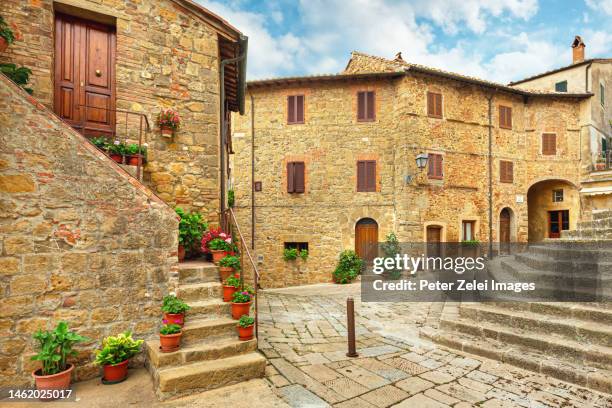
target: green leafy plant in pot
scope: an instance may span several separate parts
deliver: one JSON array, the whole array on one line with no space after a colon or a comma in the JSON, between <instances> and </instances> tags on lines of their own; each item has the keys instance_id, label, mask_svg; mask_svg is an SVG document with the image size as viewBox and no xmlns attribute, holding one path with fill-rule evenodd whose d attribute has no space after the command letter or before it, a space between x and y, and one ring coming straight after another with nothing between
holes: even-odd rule
<instances>
[{"instance_id":1,"label":"green leafy plant in pot","mask_svg":"<svg viewBox=\"0 0 612 408\"><path fill-rule=\"evenodd\" d=\"M208 223L204 221L202 214L186 212L182 208L178 207L174 210L180 218L179 227L179 241L178 256L180 262L187 257L199 252L199 243L201 242L203 234L205 233L208 227Z\"/></svg>"},{"instance_id":2,"label":"green leafy plant in pot","mask_svg":"<svg viewBox=\"0 0 612 408\"><path fill-rule=\"evenodd\" d=\"M253 335L254 329L254 325L255 319L247 315L242 315L239 320L237 327L240 341L246 341L250 340L255 336Z\"/></svg>"},{"instance_id":3,"label":"green leafy plant in pot","mask_svg":"<svg viewBox=\"0 0 612 408\"><path fill-rule=\"evenodd\" d=\"M208 248L212 254L214 263L218 264L225 255L233 250L232 241L231 237L227 236L225 238L219 237L212 239L208 244Z\"/></svg>"},{"instance_id":4,"label":"green leafy plant in pot","mask_svg":"<svg viewBox=\"0 0 612 408\"><path fill-rule=\"evenodd\" d=\"M181 328L184 324L185 316L185 312L191 308L184 301L174 295L170 294L163 298L162 308L163 314L163 319L169 323L179 325Z\"/></svg>"},{"instance_id":5,"label":"green leafy plant in pot","mask_svg":"<svg viewBox=\"0 0 612 408\"><path fill-rule=\"evenodd\" d=\"M73 347L76 343L91 341L86 337L82 336L72 331L70 331L66 322L60 321L53 331L47 331L39 330L32 336L38 343L38 353L30 358L34 361L41 361L42 367L32 372L38 390L61 389L68 389L70 385L71 374L75 366L66 362L68 358L77 354Z\"/></svg>"},{"instance_id":6,"label":"green leafy plant in pot","mask_svg":"<svg viewBox=\"0 0 612 408\"><path fill-rule=\"evenodd\" d=\"M103 376L103 382L107 384L112 384L120 382L127 378L129 359L140 352L144 340L134 340L130 331L127 331L116 336L110 336L105 338L102 343L102 348L96 351L96 355L95 362L99 365L103 366L104 375Z\"/></svg>"},{"instance_id":7,"label":"green leafy plant in pot","mask_svg":"<svg viewBox=\"0 0 612 408\"><path fill-rule=\"evenodd\" d=\"M240 260L237 256L233 255L227 255L219 261L219 271L220 277L222 281L226 280L229 277L236 272L240 270Z\"/></svg>"},{"instance_id":8,"label":"green leafy plant in pot","mask_svg":"<svg viewBox=\"0 0 612 408\"><path fill-rule=\"evenodd\" d=\"M228 302L232 301L233 295L240 287L240 280L238 275L234 275L227 278L223 285L223 301Z\"/></svg>"},{"instance_id":9,"label":"green leafy plant in pot","mask_svg":"<svg viewBox=\"0 0 612 408\"><path fill-rule=\"evenodd\" d=\"M241 316L246 315L248 316L250 311L250 307L252 303L253 293L251 289L245 287L244 291L237 291L233 294L232 301L232 315L233 319L238 320Z\"/></svg>"},{"instance_id":10,"label":"green leafy plant in pot","mask_svg":"<svg viewBox=\"0 0 612 408\"><path fill-rule=\"evenodd\" d=\"M182 333L181 326L174 324L170 324L166 323L160 328L160 351L165 353L170 352L176 351L180 348L180 344Z\"/></svg>"},{"instance_id":11,"label":"green leafy plant in pot","mask_svg":"<svg viewBox=\"0 0 612 408\"><path fill-rule=\"evenodd\" d=\"M2 16L0 16L0 52L4 52L8 47L8 46L14 42L15 38L14 34L11 28L6 22Z\"/></svg>"}]
</instances>

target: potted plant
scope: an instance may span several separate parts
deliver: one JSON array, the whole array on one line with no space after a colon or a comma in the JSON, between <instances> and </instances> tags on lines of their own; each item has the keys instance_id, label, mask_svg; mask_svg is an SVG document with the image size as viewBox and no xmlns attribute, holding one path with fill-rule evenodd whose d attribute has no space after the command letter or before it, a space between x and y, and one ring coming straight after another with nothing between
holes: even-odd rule
<instances>
[{"instance_id":1,"label":"potted plant","mask_svg":"<svg viewBox=\"0 0 612 408\"><path fill-rule=\"evenodd\" d=\"M238 257L234 255L225 255L219 262L219 272L221 280L222 281L226 280L229 277L235 272L240 271L240 261Z\"/></svg>"},{"instance_id":2,"label":"potted plant","mask_svg":"<svg viewBox=\"0 0 612 408\"><path fill-rule=\"evenodd\" d=\"M181 120L178 112L172 109L162 109L158 116L158 125L161 131L162 136L168 137L172 137L174 133L180 126L180 122Z\"/></svg>"},{"instance_id":3,"label":"potted plant","mask_svg":"<svg viewBox=\"0 0 612 408\"><path fill-rule=\"evenodd\" d=\"M45 331L39 330L34 334L33 338L38 341L38 353L30 358L32 361L42 361L42 367L32 372L38 390L61 389L68 389L71 381L71 374L74 368L72 364L67 364L67 358L78 354L72 347L77 343L91 340L69 330L67 323L61 320L53 331Z\"/></svg>"},{"instance_id":4,"label":"potted plant","mask_svg":"<svg viewBox=\"0 0 612 408\"><path fill-rule=\"evenodd\" d=\"M100 150L105 151L108 149L108 140L107 138L103 136L98 136L100 137L95 137L90 139L90 142L96 147Z\"/></svg>"},{"instance_id":5,"label":"potted plant","mask_svg":"<svg viewBox=\"0 0 612 408\"><path fill-rule=\"evenodd\" d=\"M124 381L127 377L129 359L140 352L144 340L134 340L130 331L127 331L116 336L111 336L107 337L103 340L101 350L96 350L96 355L95 362L99 365L103 366L103 377L102 382L106 384L112 384Z\"/></svg>"},{"instance_id":6,"label":"potted plant","mask_svg":"<svg viewBox=\"0 0 612 408\"><path fill-rule=\"evenodd\" d=\"M15 38L14 34L10 27L5 21L1 15L0 18L0 52L4 52L8 47L8 46L14 42Z\"/></svg>"},{"instance_id":7,"label":"potted plant","mask_svg":"<svg viewBox=\"0 0 612 408\"><path fill-rule=\"evenodd\" d=\"M127 164L133 166L138 166L139 162L139 158L141 160L141 164L146 164L146 157L147 145L145 144L141 145L134 143L131 144L127 144L125 148L125 152L126 156Z\"/></svg>"},{"instance_id":8,"label":"potted plant","mask_svg":"<svg viewBox=\"0 0 612 408\"><path fill-rule=\"evenodd\" d=\"M595 167L597 171L601 171L605 170L606 166L606 161L604 156L602 155L600 155L597 160Z\"/></svg>"},{"instance_id":9,"label":"potted plant","mask_svg":"<svg viewBox=\"0 0 612 408\"><path fill-rule=\"evenodd\" d=\"M181 326L174 324L164 324L160 329L160 351L165 353L172 352L178 350L180 346L180 342L182 334Z\"/></svg>"},{"instance_id":10,"label":"potted plant","mask_svg":"<svg viewBox=\"0 0 612 408\"><path fill-rule=\"evenodd\" d=\"M107 148L110 158L117 163L122 164L123 162L123 157L125 153L125 144L119 140L115 140L112 144L108 144L108 148Z\"/></svg>"},{"instance_id":11,"label":"potted plant","mask_svg":"<svg viewBox=\"0 0 612 408\"><path fill-rule=\"evenodd\" d=\"M242 315L239 320L237 327L240 341L247 341L253 339L254 325L255 319L247 315Z\"/></svg>"},{"instance_id":12,"label":"potted plant","mask_svg":"<svg viewBox=\"0 0 612 408\"><path fill-rule=\"evenodd\" d=\"M179 227L179 246L178 250L179 256L179 261L182 262L186 257L190 257L199 250L197 243L201 241L204 233L207 231L208 225L204 220L202 214L185 212L182 208L178 207L174 210L180 218Z\"/></svg>"},{"instance_id":13,"label":"potted plant","mask_svg":"<svg viewBox=\"0 0 612 408\"><path fill-rule=\"evenodd\" d=\"M221 259L225 257L227 253L231 251L232 249L231 241L231 237L223 238L219 237L215 238L208 243L208 247L211 253L213 258L213 262L218 265Z\"/></svg>"},{"instance_id":14,"label":"potted plant","mask_svg":"<svg viewBox=\"0 0 612 408\"><path fill-rule=\"evenodd\" d=\"M345 283L349 283L353 280L360 274L363 264L363 260L352 250L345 250L340 254L337 266L333 273L334 282L343 284Z\"/></svg>"},{"instance_id":15,"label":"potted plant","mask_svg":"<svg viewBox=\"0 0 612 408\"><path fill-rule=\"evenodd\" d=\"M223 301L228 302L232 301L234 293L240 288L240 280L236 274L235 276L231 276L226 279L223 288Z\"/></svg>"},{"instance_id":16,"label":"potted plant","mask_svg":"<svg viewBox=\"0 0 612 408\"><path fill-rule=\"evenodd\" d=\"M212 261L212 253L208 245L212 240L216 238L220 238L225 239L230 236L224 232L220 227L217 228L210 228L210 230L203 234L201 242L201 252L204 253L209 261Z\"/></svg>"},{"instance_id":17,"label":"potted plant","mask_svg":"<svg viewBox=\"0 0 612 408\"><path fill-rule=\"evenodd\" d=\"M232 301L232 315L233 319L238 320L241 316L245 315L249 316L250 307L252 303L252 295L249 290L245 290L241 291L237 291L233 294Z\"/></svg>"},{"instance_id":18,"label":"potted plant","mask_svg":"<svg viewBox=\"0 0 612 408\"><path fill-rule=\"evenodd\" d=\"M163 315L163 319L169 323L179 325L181 328L184 324L185 312L191 308L184 301L171 294L164 297L162 307Z\"/></svg>"}]
</instances>

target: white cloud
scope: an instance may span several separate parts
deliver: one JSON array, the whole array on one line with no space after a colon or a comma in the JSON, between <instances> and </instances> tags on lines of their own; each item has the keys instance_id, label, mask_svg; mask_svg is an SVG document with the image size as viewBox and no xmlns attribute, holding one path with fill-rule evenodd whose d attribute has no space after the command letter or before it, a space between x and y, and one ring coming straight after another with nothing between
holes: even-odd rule
<instances>
[{"instance_id":1,"label":"white cloud","mask_svg":"<svg viewBox=\"0 0 612 408\"><path fill-rule=\"evenodd\" d=\"M585 2L589 8L593 9L595 11L602 11L609 15L612 15L612 0L585 0Z\"/></svg>"}]
</instances>

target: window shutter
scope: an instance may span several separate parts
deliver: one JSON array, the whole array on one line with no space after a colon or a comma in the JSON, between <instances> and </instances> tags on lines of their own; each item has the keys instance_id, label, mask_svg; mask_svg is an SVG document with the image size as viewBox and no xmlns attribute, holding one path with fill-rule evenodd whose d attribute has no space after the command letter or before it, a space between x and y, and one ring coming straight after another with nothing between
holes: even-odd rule
<instances>
[{"instance_id":1,"label":"window shutter","mask_svg":"<svg viewBox=\"0 0 612 408\"><path fill-rule=\"evenodd\" d=\"M441 155L437 155L436 175L437 177L442 178L443 176L443 168L442 164L443 160L443 156Z\"/></svg>"},{"instance_id":2,"label":"window shutter","mask_svg":"<svg viewBox=\"0 0 612 408\"><path fill-rule=\"evenodd\" d=\"M368 92L367 93L367 104L366 102L367 109L366 113L367 115L367 119L370 120L374 120L375 118L375 93L372 91Z\"/></svg>"},{"instance_id":3,"label":"window shutter","mask_svg":"<svg viewBox=\"0 0 612 408\"><path fill-rule=\"evenodd\" d=\"M370 161L366 162L366 191L375 192L376 190L376 161Z\"/></svg>"},{"instance_id":4,"label":"window shutter","mask_svg":"<svg viewBox=\"0 0 612 408\"><path fill-rule=\"evenodd\" d=\"M294 193L305 193L305 166L304 162L294 162Z\"/></svg>"},{"instance_id":5,"label":"window shutter","mask_svg":"<svg viewBox=\"0 0 612 408\"><path fill-rule=\"evenodd\" d=\"M442 95L440 94L435 94L435 115L441 117L442 115Z\"/></svg>"},{"instance_id":6,"label":"window shutter","mask_svg":"<svg viewBox=\"0 0 612 408\"><path fill-rule=\"evenodd\" d=\"M555 155L556 153L556 134L548 133L547 135L546 133L542 135L542 154L547 155Z\"/></svg>"},{"instance_id":7,"label":"window shutter","mask_svg":"<svg viewBox=\"0 0 612 408\"><path fill-rule=\"evenodd\" d=\"M294 173L294 163L292 162L288 162L287 165L287 193L291 193L295 192Z\"/></svg>"},{"instance_id":8,"label":"window shutter","mask_svg":"<svg viewBox=\"0 0 612 408\"><path fill-rule=\"evenodd\" d=\"M365 118L365 107L366 99L365 92L358 92L358 111L357 116L358 114L358 120L364 120Z\"/></svg>"},{"instance_id":9,"label":"window shutter","mask_svg":"<svg viewBox=\"0 0 612 408\"><path fill-rule=\"evenodd\" d=\"M511 128L512 126L512 109L509 107L499 105L499 126L503 128Z\"/></svg>"},{"instance_id":10,"label":"window shutter","mask_svg":"<svg viewBox=\"0 0 612 408\"><path fill-rule=\"evenodd\" d=\"M434 103L433 98L434 100L434 95L430 92L428 92L427 95L427 111L428 115L433 116L434 114Z\"/></svg>"},{"instance_id":11,"label":"window shutter","mask_svg":"<svg viewBox=\"0 0 612 408\"><path fill-rule=\"evenodd\" d=\"M303 123L304 121L304 95L299 95L295 97L296 99L296 122L299 123Z\"/></svg>"},{"instance_id":12,"label":"window shutter","mask_svg":"<svg viewBox=\"0 0 612 408\"><path fill-rule=\"evenodd\" d=\"M428 176L434 176L435 174L435 156L437 156L433 154L429 154L428 167Z\"/></svg>"},{"instance_id":13,"label":"window shutter","mask_svg":"<svg viewBox=\"0 0 612 408\"><path fill-rule=\"evenodd\" d=\"M443 178L443 156L439 154L429 154L428 167L428 176L431 178L435 178L439 179Z\"/></svg>"},{"instance_id":14,"label":"window shutter","mask_svg":"<svg viewBox=\"0 0 612 408\"><path fill-rule=\"evenodd\" d=\"M294 96L288 96L287 113L288 113L287 122L290 123L295 123L296 120L295 115L295 111L296 97Z\"/></svg>"},{"instance_id":15,"label":"window shutter","mask_svg":"<svg viewBox=\"0 0 612 408\"><path fill-rule=\"evenodd\" d=\"M500 161L500 182L512 183L513 181L513 162L509 161Z\"/></svg>"},{"instance_id":16,"label":"window shutter","mask_svg":"<svg viewBox=\"0 0 612 408\"><path fill-rule=\"evenodd\" d=\"M358 161L357 164L357 191L362 192L367 191L367 165L365 161Z\"/></svg>"},{"instance_id":17,"label":"window shutter","mask_svg":"<svg viewBox=\"0 0 612 408\"><path fill-rule=\"evenodd\" d=\"M507 109L506 107L507 116L506 120L506 124L508 128L512 128L512 108L508 107Z\"/></svg>"}]
</instances>

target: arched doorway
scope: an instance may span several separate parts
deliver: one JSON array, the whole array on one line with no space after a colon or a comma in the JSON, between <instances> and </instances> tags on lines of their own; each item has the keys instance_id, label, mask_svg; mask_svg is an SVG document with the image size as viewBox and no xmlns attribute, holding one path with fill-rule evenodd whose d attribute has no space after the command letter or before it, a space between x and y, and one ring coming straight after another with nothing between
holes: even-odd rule
<instances>
[{"instance_id":1,"label":"arched doorway","mask_svg":"<svg viewBox=\"0 0 612 408\"><path fill-rule=\"evenodd\" d=\"M580 201L579 192L575 185L570 182L565 180L552 179L537 182L530 187L527 194L528 210L528 241L535 242L548 238L559 238L564 230L575 229L576 224L579 217L580 207Z\"/></svg>"},{"instance_id":2,"label":"arched doorway","mask_svg":"<svg viewBox=\"0 0 612 408\"><path fill-rule=\"evenodd\" d=\"M512 210L506 207L501 210L499 218L499 230L500 252L502 254L510 254L510 243L512 239Z\"/></svg>"},{"instance_id":3,"label":"arched doorway","mask_svg":"<svg viewBox=\"0 0 612 408\"><path fill-rule=\"evenodd\" d=\"M356 223L355 230L355 251L360 258L366 261L366 264L370 263L377 255L378 243L378 225L376 221L370 218L363 218Z\"/></svg>"}]
</instances>

